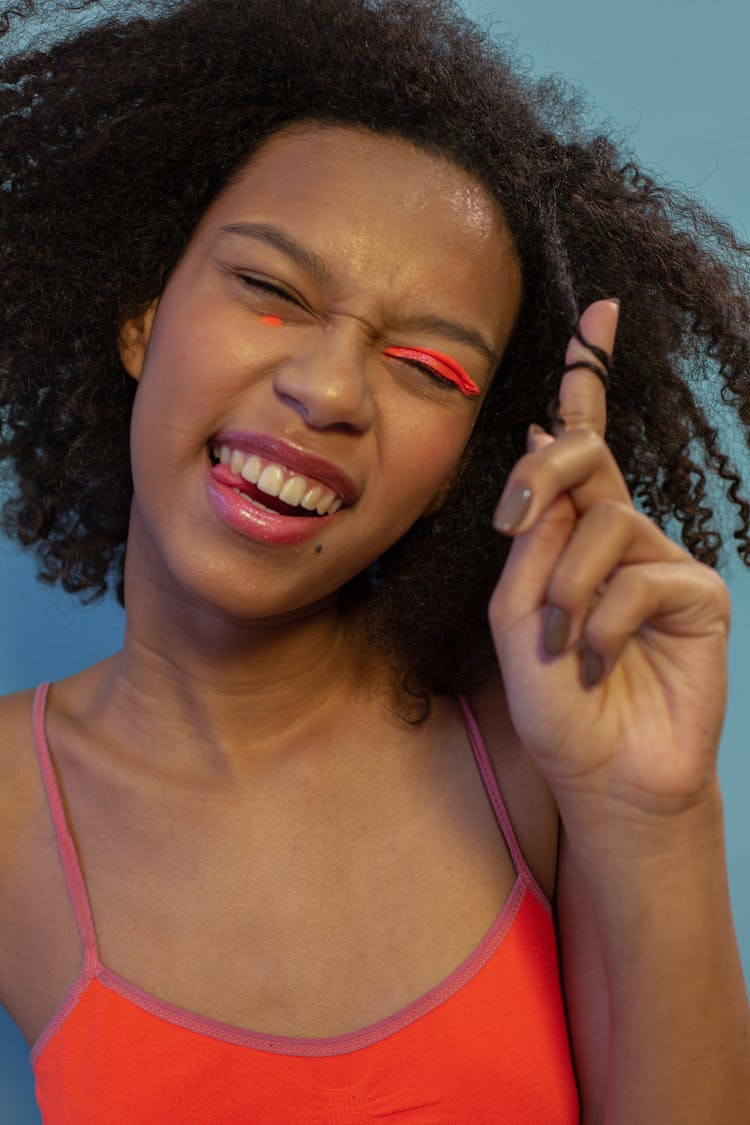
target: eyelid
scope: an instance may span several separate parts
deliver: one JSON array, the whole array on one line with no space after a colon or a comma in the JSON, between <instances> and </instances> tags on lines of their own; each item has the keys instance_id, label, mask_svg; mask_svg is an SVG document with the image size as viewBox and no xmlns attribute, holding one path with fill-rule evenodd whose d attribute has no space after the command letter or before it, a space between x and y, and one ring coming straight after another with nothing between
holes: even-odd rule
<instances>
[{"instance_id":1,"label":"eyelid","mask_svg":"<svg viewBox=\"0 0 750 1125\"><path fill-rule=\"evenodd\" d=\"M237 275L249 286L254 286L290 302L301 306L301 302L299 298L272 281L242 272Z\"/></svg>"},{"instance_id":2,"label":"eyelid","mask_svg":"<svg viewBox=\"0 0 750 1125\"><path fill-rule=\"evenodd\" d=\"M271 277L253 273L249 269L240 267L228 261L220 260L218 264L221 271L233 279L239 280L248 288L256 288L306 310L306 303L296 292L277 282Z\"/></svg>"},{"instance_id":3,"label":"eyelid","mask_svg":"<svg viewBox=\"0 0 750 1125\"><path fill-rule=\"evenodd\" d=\"M390 346L384 350L384 354L398 358L424 363L426 359L432 361L426 365L431 367L441 376L450 380L466 397L475 397L481 395L481 389L455 360L443 353L431 349Z\"/></svg>"}]
</instances>

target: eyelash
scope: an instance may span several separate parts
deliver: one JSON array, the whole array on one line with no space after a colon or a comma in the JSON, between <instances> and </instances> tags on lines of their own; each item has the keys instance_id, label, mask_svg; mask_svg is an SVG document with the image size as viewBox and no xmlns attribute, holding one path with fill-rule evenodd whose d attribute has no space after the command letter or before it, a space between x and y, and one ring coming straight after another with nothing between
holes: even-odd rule
<instances>
[{"instance_id":1,"label":"eyelash","mask_svg":"<svg viewBox=\"0 0 750 1125\"><path fill-rule=\"evenodd\" d=\"M431 350L396 346L389 346L385 353L427 371L433 380L437 381L442 385L447 384L450 391L457 390L462 394L470 398L478 396L481 392L476 383L450 357ZM423 358L433 360L432 364L423 362Z\"/></svg>"},{"instance_id":2,"label":"eyelash","mask_svg":"<svg viewBox=\"0 0 750 1125\"><path fill-rule=\"evenodd\" d=\"M259 289L294 305L302 307L301 303L288 293L272 283L247 275L239 275L244 284L249 288L254 288Z\"/></svg>"},{"instance_id":3,"label":"eyelash","mask_svg":"<svg viewBox=\"0 0 750 1125\"><path fill-rule=\"evenodd\" d=\"M412 359L406 359L399 357L392 357L398 359L403 363L425 373L442 387L450 392L459 392L459 388L454 381L442 375L429 365Z\"/></svg>"},{"instance_id":4,"label":"eyelash","mask_svg":"<svg viewBox=\"0 0 750 1125\"><path fill-rule=\"evenodd\" d=\"M442 388L450 393L462 391L455 381L444 376L432 366L411 358L393 357L425 374ZM239 277L248 288L254 288L265 292L299 308L303 308L301 302L279 287L270 282L248 275L240 274Z\"/></svg>"}]
</instances>

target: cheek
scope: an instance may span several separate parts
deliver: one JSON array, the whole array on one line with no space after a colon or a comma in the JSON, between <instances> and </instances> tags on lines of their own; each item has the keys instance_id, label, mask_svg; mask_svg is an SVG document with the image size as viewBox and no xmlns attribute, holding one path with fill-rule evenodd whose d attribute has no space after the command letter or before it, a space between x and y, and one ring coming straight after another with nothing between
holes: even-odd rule
<instances>
[{"instance_id":1,"label":"cheek","mask_svg":"<svg viewBox=\"0 0 750 1125\"><path fill-rule=\"evenodd\" d=\"M444 412L439 418L430 420L430 425L413 423L402 428L390 444L395 466L393 476L399 481L402 494L408 493L417 507L427 508L446 491L455 475L472 432L474 415L469 419Z\"/></svg>"},{"instance_id":2,"label":"cheek","mask_svg":"<svg viewBox=\"0 0 750 1125\"><path fill-rule=\"evenodd\" d=\"M136 398L141 426L169 444L174 436L190 436L199 442L207 437L218 411L232 401L247 384L249 371L259 365L252 363L253 357L232 346L233 337L228 329L224 331L206 316L192 318L188 310L177 323L165 321L160 325L160 331L152 337Z\"/></svg>"}]
</instances>

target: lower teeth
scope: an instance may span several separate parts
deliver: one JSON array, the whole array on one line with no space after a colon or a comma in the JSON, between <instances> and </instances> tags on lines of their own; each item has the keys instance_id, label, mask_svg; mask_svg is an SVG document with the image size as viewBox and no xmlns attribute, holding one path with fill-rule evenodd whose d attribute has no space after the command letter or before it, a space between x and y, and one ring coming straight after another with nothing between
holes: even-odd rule
<instances>
[{"instance_id":1,"label":"lower teeth","mask_svg":"<svg viewBox=\"0 0 750 1125\"><path fill-rule=\"evenodd\" d=\"M260 509L275 514L280 514L279 512L250 497L238 488L234 487L233 490L247 502ZM302 517L309 515L316 515L317 513L310 513L300 509L299 515Z\"/></svg>"},{"instance_id":2,"label":"lower teeth","mask_svg":"<svg viewBox=\"0 0 750 1125\"><path fill-rule=\"evenodd\" d=\"M265 511L273 512L275 510L249 497L238 488L233 488L233 491L240 496L247 502Z\"/></svg>"}]
</instances>

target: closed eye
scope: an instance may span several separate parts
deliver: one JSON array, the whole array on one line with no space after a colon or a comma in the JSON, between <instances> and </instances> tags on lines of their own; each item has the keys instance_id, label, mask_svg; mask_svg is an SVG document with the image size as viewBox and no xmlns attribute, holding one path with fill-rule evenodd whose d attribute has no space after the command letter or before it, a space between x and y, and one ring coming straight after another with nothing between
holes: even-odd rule
<instances>
[{"instance_id":1,"label":"closed eye","mask_svg":"<svg viewBox=\"0 0 750 1125\"><path fill-rule=\"evenodd\" d=\"M458 390L455 380L448 378L432 365L413 359L401 356L401 361L425 373L450 390Z\"/></svg>"},{"instance_id":2,"label":"closed eye","mask_svg":"<svg viewBox=\"0 0 750 1125\"><path fill-rule=\"evenodd\" d=\"M423 370L444 385L455 388L467 397L475 397L481 395L481 389L452 358L434 350L407 348L393 346L385 349L384 354L404 361Z\"/></svg>"},{"instance_id":3,"label":"closed eye","mask_svg":"<svg viewBox=\"0 0 750 1125\"><path fill-rule=\"evenodd\" d=\"M292 304L302 307L301 302L296 298L284 290L270 282L250 275L242 274L238 275L247 287L265 292Z\"/></svg>"}]
</instances>

